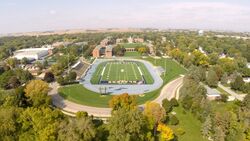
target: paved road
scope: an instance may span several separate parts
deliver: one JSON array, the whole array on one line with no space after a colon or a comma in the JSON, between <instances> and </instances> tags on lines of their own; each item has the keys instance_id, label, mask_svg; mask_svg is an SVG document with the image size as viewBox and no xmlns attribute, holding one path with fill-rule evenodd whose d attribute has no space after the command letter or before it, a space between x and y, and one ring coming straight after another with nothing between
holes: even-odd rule
<instances>
[{"instance_id":1,"label":"paved road","mask_svg":"<svg viewBox=\"0 0 250 141\"><path fill-rule=\"evenodd\" d=\"M166 98L169 100L175 97L176 97L176 91L182 84L183 80L183 76L180 77L168 83L163 87L159 96L160 97L158 97L154 100L152 101L160 104L162 104L162 100Z\"/></svg>"},{"instance_id":2,"label":"paved road","mask_svg":"<svg viewBox=\"0 0 250 141\"><path fill-rule=\"evenodd\" d=\"M247 94L239 94L235 92L228 87L226 87L219 83L218 86L225 91L237 99L241 101L243 100L246 95Z\"/></svg>"},{"instance_id":3,"label":"paved road","mask_svg":"<svg viewBox=\"0 0 250 141\"><path fill-rule=\"evenodd\" d=\"M64 111L71 112L67 114L72 115L71 113L75 113L79 111L84 111L88 112L89 115L92 115L96 117L109 117L111 113L111 108L100 108L87 106L74 103L63 98L58 94L57 90L59 87L58 83L54 82L55 83L51 83L50 86L52 88L49 94L52 98L53 104ZM170 82L164 86L159 96L154 100L153 101L158 103L161 104L162 100L166 98L170 99L174 97L175 97L176 91L180 85L181 85L183 80L183 76L180 77ZM144 105L139 105L142 106Z\"/></svg>"}]
</instances>

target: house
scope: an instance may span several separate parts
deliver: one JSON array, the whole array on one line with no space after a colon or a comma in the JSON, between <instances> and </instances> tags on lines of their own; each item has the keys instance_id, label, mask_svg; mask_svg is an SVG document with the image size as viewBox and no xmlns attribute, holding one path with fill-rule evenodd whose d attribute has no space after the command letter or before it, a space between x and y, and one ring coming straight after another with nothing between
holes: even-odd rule
<instances>
[{"instance_id":1,"label":"house","mask_svg":"<svg viewBox=\"0 0 250 141\"><path fill-rule=\"evenodd\" d=\"M206 87L207 93L206 95L209 100L214 100L222 98L221 97L221 93L216 89L210 88L209 86L205 85L204 84L205 89Z\"/></svg>"},{"instance_id":2,"label":"house","mask_svg":"<svg viewBox=\"0 0 250 141\"><path fill-rule=\"evenodd\" d=\"M250 77L244 77L243 80L245 83L249 83L250 81Z\"/></svg>"},{"instance_id":3,"label":"house","mask_svg":"<svg viewBox=\"0 0 250 141\"><path fill-rule=\"evenodd\" d=\"M250 70L250 63L247 63L247 68L249 68Z\"/></svg>"}]
</instances>

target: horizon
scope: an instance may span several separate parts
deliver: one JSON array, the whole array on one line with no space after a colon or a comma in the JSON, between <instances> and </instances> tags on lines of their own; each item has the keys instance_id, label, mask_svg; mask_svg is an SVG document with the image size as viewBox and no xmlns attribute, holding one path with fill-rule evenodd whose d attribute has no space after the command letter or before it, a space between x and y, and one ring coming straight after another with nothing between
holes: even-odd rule
<instances>
[{"instance_id":1,"label":"horizon","mask_svg":"<svg viewBox=\"0 0 250 141\"><path fill-rule=\"evenodd\" d=\"M46 0L42 2L38 3L28 0L21 1L15 0L9 1L5 0L1 2L0 9L0 16L2 19L0 25L0 35L8 34L34 32L55 31L81 29L98 29L117 28L121 29L130 28L145 28L168 29L198 29L216 31L250 32L250 27L248 26L250 23L250 2L243 0L236 1L232 0L227 1L223 0L218 1L212 0L206 0L201 2L196 0L186 1L188 0L179 0L174 2L170 1L156 0L148 0L144 1L140 0L136 1L129 0L125 2L121 1L109 0L104 2L99 0L95 0L90 2L77 0L73 2L66 0L58 0L50 1Z\"/></svg>"}]
</instances>

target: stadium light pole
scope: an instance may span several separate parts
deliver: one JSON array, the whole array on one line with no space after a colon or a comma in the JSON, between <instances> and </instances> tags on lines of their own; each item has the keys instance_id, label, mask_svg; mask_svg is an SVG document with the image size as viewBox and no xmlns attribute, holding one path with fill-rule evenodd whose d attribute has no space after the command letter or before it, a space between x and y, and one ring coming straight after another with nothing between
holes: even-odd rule
<instances>
[{"instance_id":1,"label":"stadium light pole","mask_svg":"<svg viewBox=\"0 0 250 141\"><path fill-rule=\"evenodd\" d=\"M164 78L166 75L166 57L165 60L165 67Z\"/></svg>"}]
</instances>

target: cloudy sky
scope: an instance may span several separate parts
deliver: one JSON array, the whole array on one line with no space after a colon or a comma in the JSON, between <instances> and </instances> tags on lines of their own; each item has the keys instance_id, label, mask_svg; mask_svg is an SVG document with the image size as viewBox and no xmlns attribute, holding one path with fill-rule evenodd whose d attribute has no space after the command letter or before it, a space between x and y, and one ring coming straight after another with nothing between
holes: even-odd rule
<instances>
[{"instance_id":1,"label":"cloudy sky","mask_svg":"<svg viewBox=\"0 0 250 141\"><path fill-rule=\"evenodd\" d=\"M18 32L40 31L70 29L85 28L127 28L131 27L138 28L150 27L155 28L179 28L186 29L190 28L203 29L224 30L241 31L250 31L250 0L0 0L0 34Z\"/></svg>"}]
</instances>

